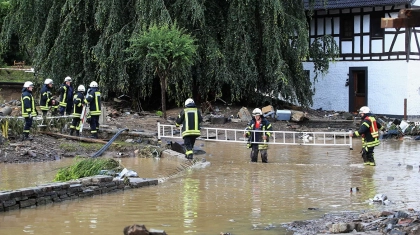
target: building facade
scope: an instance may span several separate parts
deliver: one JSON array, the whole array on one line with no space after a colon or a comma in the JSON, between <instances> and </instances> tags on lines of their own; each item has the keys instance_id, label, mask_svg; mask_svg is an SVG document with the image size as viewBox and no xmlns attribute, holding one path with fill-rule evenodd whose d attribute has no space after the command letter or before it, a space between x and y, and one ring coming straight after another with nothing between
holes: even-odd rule
<instances>
[{"instance_id":1,"label":"building facade","mask_svg":"<svg viewBox=\"0 0 420 235\"><path fill-rule=\"evenodd\" d=\"M313 108L317 109L355 112L362 106L366 105L370 107L373 113L394 116L420 117L420 111L420 27L381 28L381 18L398 18L398 14L401 9L414 8L414 0L328 0L326 4L321 0L310 7L307 3L305 7L313 9L313 15L309 22L309 32L311 42L322 35L331 35L337 44L340 52L338 60L330 63L330 68L328 73L313 84L315 91ZM304 68L310 72L310 76L314 77L313 63L309 61L304 62Z\"/></svg>"}]
</instances>

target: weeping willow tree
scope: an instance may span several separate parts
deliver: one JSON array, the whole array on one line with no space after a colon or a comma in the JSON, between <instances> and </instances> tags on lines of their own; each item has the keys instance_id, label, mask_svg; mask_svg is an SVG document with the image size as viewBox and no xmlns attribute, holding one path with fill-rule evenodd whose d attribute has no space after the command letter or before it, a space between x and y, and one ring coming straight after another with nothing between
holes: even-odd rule
<instances>
[{"instance_id":1,"label":"weeping willow tree","mask_svg":"<svg viewBox=\"0 0 420 235\"><path fill-rule=\"evenodd\" d=\"M190 78L168 84L168 95L166 99L180 103L191 93L196 101L223 96L233 101L249 101L258 102L257 94L269 94L275 97L280 95L288 101L311 106L313 97L312 83L316 81L309 78L303 69L302 61L312 58L317 73L326 73L331 60L337 56L337 47L331 37L323 37L309 44L308 31L308 16L305 11L303 0L152 0L129 0L125 1L103 0L10 0L11 14L6 15L1 35L2 51L8 51L12 37L17 37L20 45L29 55L35 68L59 84L65 76L72 76L78 84L87 84L93 80L98 82L105 97L110 93L127 93L135 97L160 97L149 78L159 81L159 77L154 75L154 71L146 70L135 61L126 62L131 55L127 50L130 46L130 39L148 30L154 25L173 25L175 22L189 34L197 40L197 54L199 59L191 66L183 67L181 74L191 74Z\"/></svg>"}]
</instances>

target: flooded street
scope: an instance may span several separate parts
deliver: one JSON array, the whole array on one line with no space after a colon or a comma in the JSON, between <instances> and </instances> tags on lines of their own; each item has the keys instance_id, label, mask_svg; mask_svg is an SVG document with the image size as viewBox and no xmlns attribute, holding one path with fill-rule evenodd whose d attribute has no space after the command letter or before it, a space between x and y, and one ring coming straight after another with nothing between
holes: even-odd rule
<instances>
[{"instance_id":1,"label":"flooded street","mask_svg":"<svg viewBox=\"0 0 420 235\"><path fill-rule=\"evenodd\" d=\"M236 144L197 141L196 146L199 146L208 153L196 157L205 157L209 164L201 164L178 174L155 186L96 196L79 200L68 201L30 209L0 213L0 234L122 234L123 227L136 223L145 224L147 228L163 229L170 235L181 234L194 234L215 235L223 231L235 234L285 234L284 229L280 227L281 223L297 220L316 218L327 212L371 209L376 210L420 208L420 189L417 185L420 179L419 166L419 143L411 140L387 140L375 149L376 167L363 166L359 152L361 148L360 139L354 139L354 150L350 150L346 147L332 147L271 145L269 151L268 164L250 163L249 150L244 145ZM0 164L0 190L13 189L51 182L58 168L72 163L73 159L64 159L57 162L22 164ZM173 159L125 158L121 160L124 166L137 172L141 178L162 178L177 172L178 163ZM369 199L379 192L387 195L392 204L387 207L369 203ZM354 187L359 187L359 192L349 192Z\"/></svg>"}]
</instances>

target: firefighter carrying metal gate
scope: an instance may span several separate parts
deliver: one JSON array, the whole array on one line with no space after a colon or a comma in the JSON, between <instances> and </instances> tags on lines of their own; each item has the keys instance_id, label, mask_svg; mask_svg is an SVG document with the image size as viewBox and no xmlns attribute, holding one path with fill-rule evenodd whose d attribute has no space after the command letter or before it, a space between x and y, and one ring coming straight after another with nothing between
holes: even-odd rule
<instances>
[{"instance_id":1,"label":"firefighter carrying metal gate","mask_svg":"<svg viewBox=\"0 0 420 235\"><path fill-rule=\"evenodd\" d=\"M282 131L271 131L270 141L266 144L299 145L328 146L348 146L352 151L352 137L349 137L349 132L304 132ZM248 131L255 134L257 132L264 132L262 131L258 131L234 129L215 128L201 127L201 135L198 139L209 141L214 141L234 143L249 143L248 138L244 138L243 134ZM165 138L182 138L181 132L179 130L175 125L165 125L158 122L158 140ZM260 142L249 142L252 143L262 143Z\"/></svg>"}]
</instances>

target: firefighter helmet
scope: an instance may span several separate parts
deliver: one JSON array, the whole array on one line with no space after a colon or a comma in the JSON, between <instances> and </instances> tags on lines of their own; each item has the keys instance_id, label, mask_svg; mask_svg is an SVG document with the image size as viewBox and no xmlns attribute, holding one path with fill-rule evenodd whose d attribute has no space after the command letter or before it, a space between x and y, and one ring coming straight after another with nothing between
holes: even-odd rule
<instances>
[{"instance_id":1,"label":"firefighter helmet","mask_svg":"<svg viewBox=\"0 0 420 235\"><path fill-rule=\"evenodd\" d=\"M185 102L185 106L195 105L195 103L193 99L192 98L188 98Z\"/></svg>"},{"instance_id":2,"label":"firefighter helmet","mask_svg":"<svg viewBox=\"0 0 420 235\"><path fill-rule=\"evenodd\" d=\"M84 92L85 90L85 86L83 85L79 85L78 87L78 91L80 91Z\"/></svg>"},{"instance_id":3,"label":"firefighter helmet","mask_svg":"<svg viewBox=\"0 0 420 235\"><path fill-rule=\"evenodd\" d=\"M261 109L257 108L255 108L252 112L252 114L253 116L262 115L262 113Z\"/></svg>"},{"instance_id":4,"label":"firefighter helmet","mask_svg":"<svg viewBox=\"0 0 420 235\"><path fill-rule=\"evenodd\" d=\"M34 85L31 81L27 81L25 82L23 87L25 88L34 87Z\"/></svg>"},{"instance_id":5,"label":"firefighter helmet","mask_svg":"<svg viewBox=\"0 0 420 235\"><path fill-rule=\"evenodd\" d=\"M363 113L364 114L370 113L371 112L369 107L365 106L362 106L359 110L359 114Z\"/></svg>"},{"instance_id":6,"label":"firefighter helmet","mask_svg":"<svg viewBox=\"0 0 420 235\"><path fill-rule=\"evenodd\" d=\"M71 77L67 76L68 77L65 77L64 81L67 82L72 82L72 81Z\"/></svg>"},{"instance_id":7,"label":"firefighter helmet","mask_svg":"<svg viewBox=\"0 0 420 235\"><path fill-rule=\"evenodd\" d=\"M92 81L89 86L90 87L98 87L98 83L94 81Z\"/></svg>"},{"instance_id":8,"label":"firefighter helmet","mask_svg":"<svg viewBox=\"0 0 420 235\"><path fill-rule=\"evenodd\" d=\"M46 80L45 78L44 84L48 85L49 84L53 84L53 80L49 78L47 78Z\"/></svg>"}]
</instances>

